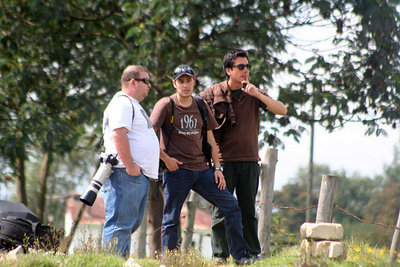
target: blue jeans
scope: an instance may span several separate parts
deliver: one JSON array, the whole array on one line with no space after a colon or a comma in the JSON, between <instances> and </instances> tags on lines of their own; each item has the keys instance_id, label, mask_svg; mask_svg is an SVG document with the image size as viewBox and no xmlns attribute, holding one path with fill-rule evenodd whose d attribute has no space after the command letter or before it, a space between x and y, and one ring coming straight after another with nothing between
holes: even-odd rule
<instances>
[{"instance_id":1,"label":"blue jeans","mask_svg":"<svg viewBox=\"0 0 400 267\"><path fill-rule=\"evenodd\" d=\"M142 221L145 211L148 195L150 181L145 175L133 176L128 175L125 168L113 168L113 173L106 179L102 188L104 192L105 208L105 221L102 238L102 244L103 248L107 247L112 249L118 254L125 258L129 257L131 244L131 236L139 227Z\"/></svg>"},{"instance_id":2,"label":"blue jeans","mask_svg":"<svg viewBox=\"0 0 400 267\"><path fill-rule=\"evenodd\" d=\"M218 207L224 213L226 230L226 235L229 251L234 259L238 259L249 256L249 248L243 237L241 218L241 212L236 199L228 190L219 190L214 178L214 171L209 168L202 171L194 171L183 169L178 169L177 171L164 173L165 195L165 204L162 225L162 247L163 251L166 249L172 250L177 249L178 244L178 227L180 223L180 215L183 204L188 194L191 189L195 191L212 204Z\"/></svg>"}]
</instances>

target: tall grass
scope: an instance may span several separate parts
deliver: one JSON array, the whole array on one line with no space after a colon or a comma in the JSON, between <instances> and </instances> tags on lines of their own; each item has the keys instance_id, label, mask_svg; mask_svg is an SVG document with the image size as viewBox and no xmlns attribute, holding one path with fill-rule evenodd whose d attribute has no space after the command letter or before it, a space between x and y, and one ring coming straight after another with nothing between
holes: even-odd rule
<instances>
[{"instance_id":1,"label":"tall grass","mask_svg":"<svg viewBox=\"0 0 400 267\"><path fill-rule=\"evenodd\" d=\"M348 240L344 242L348 245L348 255L346 260L333 260L325 258L310 258L306 259L300 255L300 247L297 245L285 248L264 259L251 266L335 266L400 266L400 253L399 253L397 262L389 263L389 250L384 247L375 247L364 241ZM0 262L0 266L22 266L26 267L35 266L75 266L123 266L125 262L124 259L115 255L111 255L101 249L94 251L91 247L87 252L83 249L71 255L51 254L47 254L44 252L31 253L18 256L17 259L5 259ZM191 251L187 252L170 252L155 259L135 259L142 267L155 267L164 264L169 267L194 266L213 267L219 264L215 261L202 258L197 251ZM228 259L227 265L233 265L232 259Z\"/></svg>"}]
</instances>

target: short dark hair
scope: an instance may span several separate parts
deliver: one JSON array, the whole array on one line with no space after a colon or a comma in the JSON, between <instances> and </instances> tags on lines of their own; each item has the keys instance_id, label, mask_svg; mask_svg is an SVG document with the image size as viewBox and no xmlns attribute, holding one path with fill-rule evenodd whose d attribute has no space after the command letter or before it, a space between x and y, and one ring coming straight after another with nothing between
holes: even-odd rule
<instances>
[{"instance_id":1,"label":"short dark hair","mask_svg":"<svg viewBox=\"0 0 400 267\"><path fill-rule=\"evenodd\" d=\"M230 51L224 56L223 61L223 69L227 80L228 80L230 76L226 73L226 68L232 68L232 67L234 64L235 59L238 57L244 57L248 59L246 60L249 60L247 51L239 49L235 49Z\"/></svg>"},{"instance_id":2,"label":"short dark hair","mask_svg":"<svg viewBox=\"0 0 400 267\"><path fill-rule=\"evenodd\" d=\"M121 83L122 85L127 83L128 82L132 79L139 78L140 74L140 72L145 72L149 73L148 69L146 67L138 65L130 65L125 68L121 77Z\"/></svg>"}]
</instances>

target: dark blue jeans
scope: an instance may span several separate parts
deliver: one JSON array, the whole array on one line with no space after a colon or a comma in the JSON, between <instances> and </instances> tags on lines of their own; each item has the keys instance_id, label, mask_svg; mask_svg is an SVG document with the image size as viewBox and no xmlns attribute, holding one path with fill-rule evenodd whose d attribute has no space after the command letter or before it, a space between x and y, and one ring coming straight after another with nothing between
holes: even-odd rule
<instances>
[{"instance_id":1,"label":"dark blue jeans","mask_svg":"<svg viewBox=\"0 0 400 267\"><path fill-rule=\"evenodd\" d=\"M188 194L191 189L195 191L212 204L219 208L224 215L225 221L226 235L229 251L233 258L236 259L249 256L249 249L247 244L244 240L241 220L241 212L236 199L228 190L218 190L214 177L214 171L209 168L202 171L194 171L182 169L172 172L164 172L165 196L165 204L162 225L162 246L163 252L165 249L172 250L177 249L178 241L178 227L180 223L180 215L183 204Z\"/></svg>"}]
</instances>

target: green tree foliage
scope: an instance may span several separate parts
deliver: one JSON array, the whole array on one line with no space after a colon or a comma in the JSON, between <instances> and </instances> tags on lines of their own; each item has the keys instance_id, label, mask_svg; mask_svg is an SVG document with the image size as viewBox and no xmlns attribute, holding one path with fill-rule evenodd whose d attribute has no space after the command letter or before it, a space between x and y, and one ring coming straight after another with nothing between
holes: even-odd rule
<instances>
[{"instance_id":1,"label":"green tree foliage","mask_svg":"<svg viewBox=\"0 0 400 267\"><path fill-rule=\"evenodd\" d=\"M268 50L272 49L277 52L284 51L284 39L278 22L271 12L277 12L276 16L282 16L283 10L277 5L275 10L271 11L268 1L255 1L241 3L232 1L186 1L180 0L176 1L157 0L125 3L128 29L126 37L129 48L154 74L156 98L170 94L175 91L167 74L171 75L173 69L179 64L185 63L193 66L200 77L199 89L204 88L207 78L217 81L226 79L222 68L222 57L230 49L241 47L250 49L251 59L254 66L252 76L254 83L265 86L270 85L273 65L268 65L272 60Z\"/></svg>"},{"instance_id":2,"label":"green tree foliage","mask_svg":"<svg viewBox=\"0 0 400 267\"><path fill-rule=\"evenodd\" d=\"M300 82L295 82L281 90L281 97L284 102L289 104L290 115L299 119L304 122L309 122L313 119L307 109L303 109L298 105L306 104L311 98L317 107L318 116L314 119L329 130L342 126L348 121L361 121L368 126L368 133L381 134L380 123L387 123L396 129L399 118L399 53L399 14L397 1L312 1L310 4L307 0L305 5L310 5L320 10L319 15L336 25L336 33L332 44L337 50L326 53L316 49L314 55L304 60L311 66L304 71ZM310 11L310 16L304 19L312 23L313 19ZM295 10L300 13L301 8Z\"/></svg>"},{"instance_id":3,"label":"green tree foliage","mask_svg":"<svg viewBox=\"0 0 400 267\"><path fill-rule=\"evenodd\" d=\"M385 168L384 175L383 186L373 194L371 195L370 200L364 211L365 217L368 221L379 222L388 225L394 226L396 224L400 208L400 164L400 147L395 147L394 158L391 164ZM389 247L393 233L393 229L382 227L375 227L374 236L376 235L380 236L383 240L381 243ZM370 235L372 239L372 232Z\"/></svg>"},{"instance_id":4,"label":"green tree foliage","mask_svg":"<svg viewBox=\"0 0 400 267\"><path fill-rule=\"evenodd\" d=\"M85 126L92 126L94 121L98 122L102 112L100 106L115 88L115 81L109 79L120 73L115 61L110 59L117 55L115 46L120 47L119 42L112 42L114 37L109 37L111 25L117 22L117 7L111 1L97 4L80 1L68 2L50 1L44 3L37 1L2 1L0 15L1 28L0 41L1 46L0 53L0 104L2 111L0 118L0 147L1 155L8 167L1 170L12 173L18 185L17 200L27 203L25 188L25 162L29 157L29 150L36 149L44 153L64 155L74 148L80 135L85 133ZM112 15L116 18L108 20Z\"/></svg>"},{"instance_id":5,"label":"green tree foliage","mask_svg":"<svg viewBox=\"0 0 400 267\"><path fill-rule=\"evenodd\" d=\"M43 155L66 155L76 149L78 139L88 131L99 133L103 107L118 88L121 71L128 64L146 65L152 73L153 89L143 105L149 112L157 99L174 91L168 76L178 64L187 63L194 67L199 77L199 90L212 82L223 80L222 57L229 49L240 47L249 51L252 68L251 81L272 94L279 89L279 99L288 106L289 115L278 119L268 113L263 115L263 119L269 122L268 129L264 128L262 142L277 145L282 134L298 138L303 127L298 121L308 124L311 120L308 108L311 99L315 104L318 116L314 119L330 130L350 120L361 120L370 127L370 132L380 133L379 124L387 123L396 128L399 117L399 15L396 9L397 1L385 0L358 1L310 0L300 1L282 0L210 1L187 0L100 1L90 0L56 1L35 1L9 0L0 2L0 138L1 171L16 181L19 200L26 202L25 181L25 162L30 159L30 151L37 150ZM298 28L314 25L337 28L332 44L336 49L329 53L316 52L304 62L308 66L305 71L299 59L289 57L286 53L290 44L296 45L292 37ZM283 75L297 79L287 79L287 84L275 89L273 75Z\"/></svg>"},{"instance_id":6,"label":"green tree foliage","mask_svg":"<svg viewBox=\"0 0 400 267\"><path fill-rule=\"evenodd\" d=\"M343 125L347 121L357 120L369 125L369 133L381 134L380 123L388 123L395 127L399 116L398 78L399 70L399 18L395 2L387 1L257 1L176 1L157 0L124 3L124 13L127 18L124 25L127 49L154 73L156 94L151 96L156 98L147 101L149 110L156 99L174 91L167 76L177 64L186 63L194 66L200 77L199 90L211 81L215 82L224 79L224 74L221 68L221 57L227 50L238 47L248 49L253 66L251 80L262 88L273 91L273 74L283 74L298 78L280 88L280 98L289 108L289 115L278 120L270 113L263 119L271 121L268 130L264 128L262 144L267 143L275 145L279 143L279 126L287 126L283 134L297 138L304 128L296 125L297 119L307 124L315 118L310 118L310 111L304 108L312 98L317 108L318 116L314 119L330 130ZM332 47L337 48L330 53L316 50L312 56L305 60L308 67L305 71L299 59L283 56L290 44L296 45L292 37L297 29L314 25L321 27L336 27L336 33L332 38Z\"/></svg>"}]
</instances>

